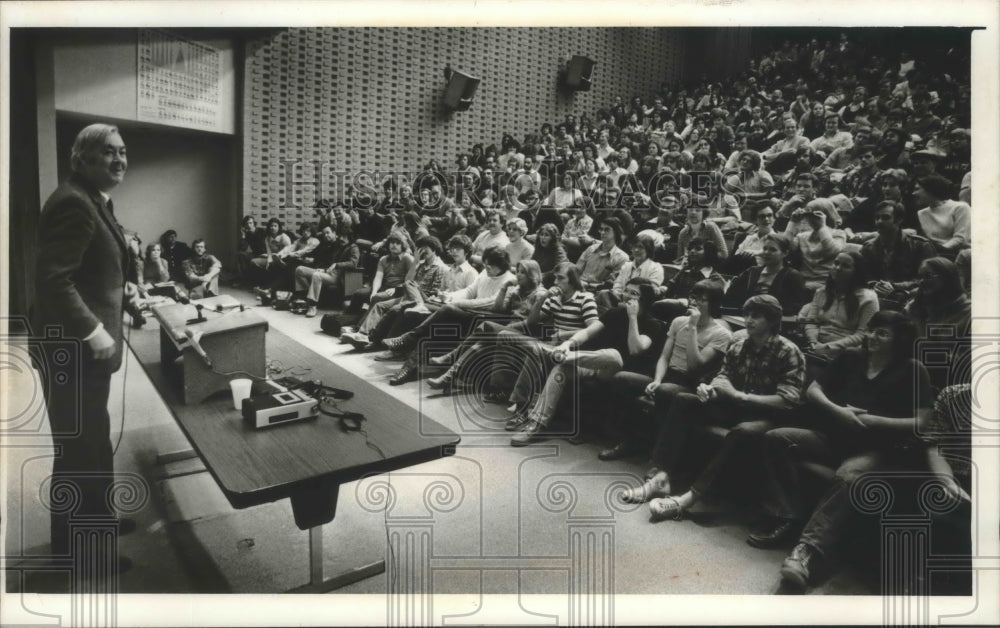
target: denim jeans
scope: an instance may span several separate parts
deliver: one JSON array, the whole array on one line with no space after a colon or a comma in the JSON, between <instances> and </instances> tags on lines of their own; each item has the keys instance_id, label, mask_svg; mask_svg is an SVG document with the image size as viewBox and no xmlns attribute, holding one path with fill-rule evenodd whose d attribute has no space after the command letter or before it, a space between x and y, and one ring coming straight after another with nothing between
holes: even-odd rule
<instances>
[{"instance_id":1,"label":"denim jeans","mask_svg":"<svg viewBox=\"0 0 1000 628\"><path fill-rule=\"evenodd\" d=\"M780 425L786 420L786 412L739 408L727 400L715 399L703 402L694 393L680 392L675 394L663 419L651 459L654 464L670 474L677 470L682 455L690 443L690 438L695 428L700 425L713 425L730 428L721 447L702 469L692 487L693 491L701 495L710 494L730 468L744 462L742 472L750 472L757 468L751 462L760 459L764 434Z\"/></svg>"},{"instance_id":2,"label":"denim jeans","mask_svg":"<svg viewBox=\"0 0 1000 628\"><path fill-rule=\"evenodd\" d=\"M607 430L616 442L629 441L636 443L651 441L649 432L651 427L640 410L640 401L645 398L645 389L653 381L653 377L642 373L627 371L620 371L613 376L609 382L605 414ZM659 425L656 419L664 417L674 395L679 392L693 392L693 388L686 385L688 380L683 373L673 370L668 370L663 381L657 388L652 398L655 402L655 410L652 417L654 424Z\"/></svg>"},{"instance_id":3,"label":"denim jeans","mask_svg":"<svg viewBox=\"0 0 1000 628\"><path fill-rule=\"evenodd\" d=\"M602 349L591 351L571 351L565 360L559 363L549 372L537 403L532 411L533 419L546 426L551 420L566 389L573 381L586 380L608 380L623 367L622 355L616 349Z\"/></svg>"},{"instance_id":4,"label":"denim jeans","mask_svg":"<svg viewBox=\"0 0 1000 628\"><path fill-rule=\"evenodd\" d=\"M804 519L808 512L803 493L800 465L804 461L814 462L836 468L844 456L826 433L816 430L794 427L783 427L769 431L764 437L763 458L765 481L761 496L761 505L768 514L778 519L799 520Z\"/></svg>"}]
</instances>

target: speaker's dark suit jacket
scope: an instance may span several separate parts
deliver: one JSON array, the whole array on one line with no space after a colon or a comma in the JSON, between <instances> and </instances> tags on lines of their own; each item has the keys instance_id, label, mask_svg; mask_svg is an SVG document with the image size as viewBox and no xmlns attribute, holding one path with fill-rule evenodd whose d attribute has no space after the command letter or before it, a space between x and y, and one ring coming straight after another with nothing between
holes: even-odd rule
<instances>
[{"instance_id":1,"label":"speaker's dark suit jacket","mask_svg":"<svg viewBox=\"0 0 1000 628\"><path fill-rule=\"evenodd\" d=\"M74 521L79 517L112 523L115 513L110 502L114 493L114 455L110 440L110 416L107 408L112 374L122 363L123 290L128 264L126 239L100 193L82 177L75 175L57 188L45 203L40 217L33 332L42 339L38 353L44 366L41 372L55 452L50 487L51 503L66 505L51 512L51 554L60 556L81 551L96 552L94 560L100 560L109 547L93 547L76 536ZM96 360L84 340L101 324L115 341L115 351L111 359ZM78 351L60 359L59 342L46 339L46 326L55 326L63 338L76 341Z\"/></svg>"},{"instance_id":2,"label":"speaker's dark suit jacket","mask_svg":"<svg viewBox=\"0 0 1000 628\"><path fill-rule=\"evenodd\" d=\"M80 176L74 174L54 191L45 204L40 217L34 317L34 333L42 336L47 325L58 325L63 336L82 339L92 333L100 322L116 342L115 355L104 365L111 373L120 367L122 358L122 335L123 290L128 262L128 251L124 235L99 192ZM84 363L92 362L89 347L83 346Z\"/></svg>"}]
</instances>

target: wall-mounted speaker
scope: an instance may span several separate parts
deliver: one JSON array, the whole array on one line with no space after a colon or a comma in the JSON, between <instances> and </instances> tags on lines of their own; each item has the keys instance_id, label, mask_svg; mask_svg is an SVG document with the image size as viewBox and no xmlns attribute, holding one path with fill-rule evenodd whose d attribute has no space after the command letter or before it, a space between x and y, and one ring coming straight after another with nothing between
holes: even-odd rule
<instances>
[{"instance_id":1,"label":"wall-mounted speaker","mask_svg":"<svg viewBox=\"0 0 1000 628\"><path fill-rule=\"evenodd\" d=\"M565 86L569 89L575 91L589 91L591 87L595 62L587 57L578 55L574 55L567 64L565 78Z\"/></svg>"},{"instance_id":2,"label":"wall-mounted speaker","mask_svg":"<svg viewBox=\"0 0 1000 628\"><path fill-rule=\"evenodd\" d=\"M446 108L453 111L461 111L468 110L471 106L474 95L481 80L458 71L451 71L443 97L443 103Z\"/></svg>"}]
</instances>

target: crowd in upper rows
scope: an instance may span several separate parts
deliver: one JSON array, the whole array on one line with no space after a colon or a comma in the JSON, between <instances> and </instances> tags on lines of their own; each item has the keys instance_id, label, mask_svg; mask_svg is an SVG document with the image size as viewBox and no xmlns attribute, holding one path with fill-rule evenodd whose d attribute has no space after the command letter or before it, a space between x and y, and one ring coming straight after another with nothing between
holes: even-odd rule
<instances>
[{"instance_id":1,"label":"crowd in upper rows","mask_svg":"<svg viewBox=\"0 0 1000 628\"><path fill-rule=\"evenodd\" d=\"M764 548L799 539L781 570L784 582L802 589L813 580L816 562L830 558L852 510L848 491L865 470L897 468L938 472L948 496L968 501L968 464L944 460L937 448L959 397L968 395L968 372L922 363L916 348L927 338L945 339L952 365L964 360L971 324L971 184L968 68L957 63L950 74L927 71L932 61L903 52L894 60L866 53L845 33L837 41L785 44L755 61L738 77L689 89L666 86L649 101L616 99L607 109L539 127L519 141L507 133L498 147L474 145L448 170L432 159L412 183L352 190L345 198L317 203L315 217L291 232L275 217L260 228L249 215L242 222L237 276L265 303L295 301L308 318L349 298L341 339L363 350L383 349L376 359L404 361L389 383L401 385L440 367L429 387L449 390L492 359L489 380L475 385L483 400L509 405L512 446L527 445L550 434L575 380L594 381L609 405L598 415L616 441L600 457L608 460L641 453L651 460L646 484L621 496L627 501L648 502L655 518L677 518L738 475L762 474L754 490L771 521L747 541ZM729 428L721 450L696 464L696 479L683 492L677 479L688 443L704 424ZM837 471L825 497L805 495L797 480L802 460L826 464ZM185 268L171 240L157 251L170 273ZM204 273L183 271L175 277L196 291ZM431 337L451 351L429 356L420 340ZM650 404L653 425L634 420ZM344 291L353 273L360 288ZM448 328L450 345L434 333Z\"/></svg>"}]
</instances>

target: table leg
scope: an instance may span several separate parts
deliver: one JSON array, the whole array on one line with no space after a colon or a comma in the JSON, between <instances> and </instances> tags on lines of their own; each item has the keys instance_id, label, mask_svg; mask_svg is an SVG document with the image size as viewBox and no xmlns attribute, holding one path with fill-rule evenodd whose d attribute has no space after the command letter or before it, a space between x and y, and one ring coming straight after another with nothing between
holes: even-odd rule
<instances>
[{"instance_id":1,"label":"table leg","mask_svg":"<svg viewBox=\"0 0 1000 628\"><path fill-rule=\"evenodd\" d=\"M385 563L384 559L350 570L329 578L325 578L323 566L323 525L318 525L309 529L309 536L310 544L309 551L310 573L311 580L309 584L298 587L287 592L290 593L322 593L341 588L359 581L385 572Z\"/></svg>"}]
</instances>

